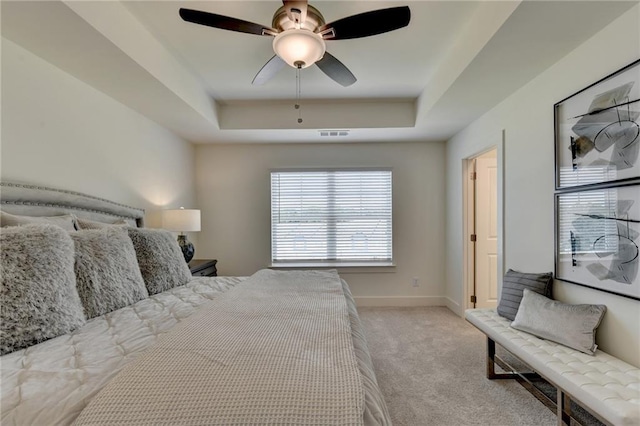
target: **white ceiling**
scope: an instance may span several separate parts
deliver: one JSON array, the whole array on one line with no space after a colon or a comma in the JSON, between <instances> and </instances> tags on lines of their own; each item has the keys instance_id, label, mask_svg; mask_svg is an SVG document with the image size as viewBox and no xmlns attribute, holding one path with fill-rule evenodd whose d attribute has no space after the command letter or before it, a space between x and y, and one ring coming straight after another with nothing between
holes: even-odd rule
<instances>
[{"instance_id":1,"label":"white ceiling","mask_svg":"<svg viewBox=\"0 0 640 426\"><path fill-rule=\"evenodd\" d=\"M2 1L2 35L189 140L198 143L255 142L289 142L432 141L445 140L546 69L639 1L425 1L401 2L379 1L313 1L327 22L371 10L409 4L413 16L408 27L374 37L327 42L327 50L344 63L359 80L352 86L343 88L314 67L302 70L302 124L297 123L298 113L293 107L295 95L295 70L287 67L264 86L251 86L252 77L272 55L271 38L226 31L183 22L177 11L182 7L221 14L270 26L273 13L282 3L276 1ZM349 136L334 139L319 136L318 129L350 129Z\"/></svg>"}]
</instances>

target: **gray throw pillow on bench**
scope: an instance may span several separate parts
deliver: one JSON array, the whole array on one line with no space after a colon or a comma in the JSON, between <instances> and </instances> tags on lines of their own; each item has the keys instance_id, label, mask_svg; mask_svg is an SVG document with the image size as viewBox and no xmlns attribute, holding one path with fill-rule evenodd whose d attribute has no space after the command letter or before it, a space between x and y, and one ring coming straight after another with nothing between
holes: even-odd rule
<instances>
[{"instance_id":1,"label":"gray throw pillow on bench","mask_svg":"<svg viewBox=\"0 0 640 426\"><path fill-rule=\"evenodd\" d=\"M505 275L503 281L500 301L497 307L497 313L501 316L513 321L515 319L523 294L523 289L528 289L544 296L551 297L551 291L553 279L551 272L545 273L523 273L509 269Z\"/></svg>"},{"instance_id":2,"label":"gray throw pillow on bench","mask_svg":"<svg viewBox=\"0 0 640 426\"><path fill-rule=\"evenodd\" d=\"M103 229L77 231L71 235L75 245L75 270L78 292L88 319L96 317L132 304L149 296L139 268L134 247L126 229L122 227L111 226Z\"/></svg>"},{"instance_id":3,"label":"gray throw pillow on bench","mask_svg":"<svg viewBox=\"0 0 640 426\"><path fill-rule=\"evenodd\" d=\"M596 330L603 318L606 311L606 306L585 304L572 305L552 300L525 288L523 298L515 320L511 323L511 327L566 346L593 356L597 347L595 340Z\"/></svg>"},{"instance_id":4,"label":"gray throw pillow on bench","mask_svg":"<svg viewBox=\"0 0 640 426\"><path fill-rule=\"evenodd\" d=\"M66 334L83 325L86 321L77 291L74 270L74 244L68 232L56 225L41 224L0 228L0 249L1 253L0 270L1 289L0 294L0 351L1 355L25 348L60 335Z\"/></svg>"},{"instance_id":5,"label":"gray throw pillow on bench","mask_svg":"<svg viewBox=\"0 0 640 426\"><path fill-rule=\"evenodd\" d=\"M173 234L164 230L136 228L129 227L128 232L134 246L140 270L149 294L153 295L170 289L174 287L186 284L193 278L176 239Z\"/></svg>"}]
</instances>

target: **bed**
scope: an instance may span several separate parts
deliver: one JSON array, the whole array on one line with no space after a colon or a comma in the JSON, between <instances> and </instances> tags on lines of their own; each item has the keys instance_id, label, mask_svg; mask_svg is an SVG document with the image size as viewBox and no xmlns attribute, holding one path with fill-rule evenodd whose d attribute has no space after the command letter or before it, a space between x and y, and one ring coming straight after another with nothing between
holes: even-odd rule
<instances>
[{"instance_id":1,"label":"bed","mask_svg":"<svg viewBox=\"0 0 640 426\"><path fill-rule=\"evenodd\" d=\"M346 424L387 425L390 421L384 400L378 387L366 341L348 285L333 271L311 271L295 275L264 270L251 277L192 277L188 283L158 292L121 308L93 317L72 331L31 346L5 354L0 358L1 378L1 421L3 425L76 424L108 424L117 417L122 423L131 424L194 424ZM69 214L92 221L143 227L145 211L80 193L23 184L1 182L1 211L15 215L50 216ZM262 347L278 348L272 355L265 356ZM226 380L230 382L228 390L220 391ZM339 332L325 325L334 322ZM156 404L166 397L168 403Z\"/></svg>"}]
</instances>

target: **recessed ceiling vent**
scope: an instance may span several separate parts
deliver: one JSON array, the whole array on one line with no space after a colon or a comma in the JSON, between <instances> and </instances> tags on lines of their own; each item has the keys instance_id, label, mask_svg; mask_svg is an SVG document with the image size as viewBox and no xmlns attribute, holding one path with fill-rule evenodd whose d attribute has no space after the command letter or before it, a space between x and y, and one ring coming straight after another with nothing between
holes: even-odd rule
<instances>
[{"instance_id":1,"label":"recessed ceiling vent","mask_svg":"<svg viewBox=\"0 0 640 426\"><path fill-rule=\"evenodd\" d=\"M349 130L319 130L319 133L321 137L344 137L349 135Z\"/></svg>"}]
</instances>

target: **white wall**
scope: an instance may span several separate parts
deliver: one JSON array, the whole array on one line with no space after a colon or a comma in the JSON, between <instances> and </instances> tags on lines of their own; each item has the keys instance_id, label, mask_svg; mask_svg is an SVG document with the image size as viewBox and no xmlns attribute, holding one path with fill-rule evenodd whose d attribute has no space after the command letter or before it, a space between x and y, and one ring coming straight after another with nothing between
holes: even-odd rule
<instances>
[{"instance_id":1,"label":"white wall","mask_svg":"<svg viewBox=\"0 0 640 426\"><path fill-rule=\"evenodd\" d=\"M164 207L196 207L194 176L194 147L159 125L59 69L12 42L2 38L2 109L1 180L37 184L77 191L146 209L147 213L147 226L160 226L158 211Z\"/></svg>"},{"instance_id":2,"label":"white wall","mask_svg":"<svg viewBox=\"0 0 640 426\"><path fill-rule=\"evenodd\" d=\"M442 305L444 292L444 207L445 193L444 144L373 143L369 144L291 144L269 145L198 145L197 150L197 173L198 197L202 211L202 231L199 236L199 253L204 256L217 258L220 275L247 275L270 264L270 170L276 168L366 167L391 167L393 171L394 258L397 266L387 272L365 273L341 270L360 305L369 304L421 305L433 304ZM420 287L411 287L411 277L419 277Z\"/></svg>"},{"instance_id":3,"label":"white wall","mask_svg":"<svg viewBox=\"0 0 640 426\"><path fill-rule=\"evenodd\" d=\"M638 58L640 51L640 8L636 6L578 48L451 139L447 144L447 240L446 273L448 297L461 307L463 290L462 263L462 160L483 150L488 146L500 143L502 129L505 129L504 172L505 268L534 272L554 271L554 138L553 105L559 101ZM556 280L554 290L554 298L571 303L599 303L607 305L608 311L597 335L597 341L602 349L636 366L640 366L640 302Z\"/></svg>"}]
</instances>

